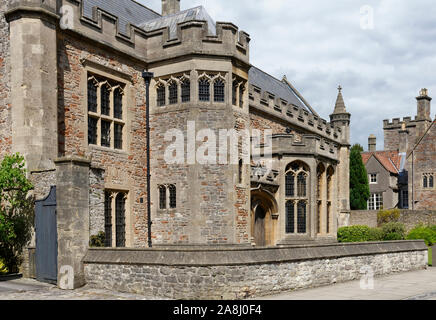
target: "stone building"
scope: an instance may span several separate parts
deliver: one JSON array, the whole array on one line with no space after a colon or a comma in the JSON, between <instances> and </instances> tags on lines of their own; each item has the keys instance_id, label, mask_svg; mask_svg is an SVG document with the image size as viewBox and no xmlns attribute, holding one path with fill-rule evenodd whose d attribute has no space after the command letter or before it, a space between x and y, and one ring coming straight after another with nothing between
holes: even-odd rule
<instances>
[{"instance_id":1,"label":"stone building","mask_svg":"<svg viewBox=\"0 0 436 320\"><path fill-rule=\"evenodd\" d=\"M405 209L420 210L436 209L436 188L435 184L436 172L436 128L435 121L431 117L431 102L432 98L428 96L428 89L422 89L417 98L417 114L413 120L412 117L396 118L391 121L387 120L383 121L385 151L376 151L376 139L372 134L369 139L369 151L362 154L369 176L369 180L373 179L378 183L370 184L371 193L377 201L383 195L382 202L385 208L391 208L396 207ZM379 162L380 166L375 165L375 159Z\"/></svg>"},{"instance_id":2,"label":"stone building","mask_svg":"<svg viewBox=\"0 0 436 320\"><path fill-rule=\"evenodd\" d=\"M337 227L349 214L349 135L350 115L346 110L340 87L336 104L329 120L322 119L286 78L280 80L249 64L250 36L231 23L214 22L202 6L180 11L180 0L162 0L162 15L132 0L105 1L95 0L7 0L1 2L0 35L0 156L12 152L23 153L38 199L46 197L52 185L57 187L57 223L59 259L79 261L87 250L89 237L105 231L107 247L147 248L149 231L154 246L185 245L268 246L320 240L335 240ZM267 171L247 160L242 152L236 163L200 164L188 150L190 142L198 152L207 140L200 132L204 129L219 135L221 129L241 131L255 129L272 134L269 155L273 163ZM181 149L184 161L168 162L166 157L168 149L174 141L168 138L168 132L184 132ZM147 105L146 76L153 72ZM150 147L147 150L147 117L149 111ZM151 175L151 193L147 194L147 173ZM147 218L147 200L150 196L151 222ZM219 153L218 147L207 149L207 155ZM257 146L265 151L268 144L264 141ZM150 168L147 167L147 151L150 152ZM227 159L230 155L228 151L222 156Z\"/></svg>"}]
</instances>

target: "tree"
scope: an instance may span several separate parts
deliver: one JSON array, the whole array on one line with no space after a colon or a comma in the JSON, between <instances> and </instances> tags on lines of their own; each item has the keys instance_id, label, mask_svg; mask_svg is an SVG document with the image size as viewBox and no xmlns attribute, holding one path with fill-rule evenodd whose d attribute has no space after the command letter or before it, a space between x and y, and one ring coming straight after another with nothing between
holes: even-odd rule
<instances>
[{"instance_id":1,"label":"tree","mask_svg":"<svg viewBox=\"0 0 436 320\"><path fill-rule=\"evenodd\" d=\"M367 210L367 202L370 196L368 177L367 172L362 160L361 152L363 152L363 148L360 144L356 144L351 148L350 157L350 205L352 210Z\"/></svg>"},{"instance_id":2,"label":"tree","mask_svg":"<svg viewBox=\"0 0 436 320\"><path fill-rule=\"evenodd\" d=\"M32 197L29 197L29 191L33 189L31 182L27 179L24 158L18 154L5 156L0 165L0 258L4 263L10 273L16 273L22 261L22 254L23 250L30 240L34 214L34 201Z\"/></svg>"}]
</instances>

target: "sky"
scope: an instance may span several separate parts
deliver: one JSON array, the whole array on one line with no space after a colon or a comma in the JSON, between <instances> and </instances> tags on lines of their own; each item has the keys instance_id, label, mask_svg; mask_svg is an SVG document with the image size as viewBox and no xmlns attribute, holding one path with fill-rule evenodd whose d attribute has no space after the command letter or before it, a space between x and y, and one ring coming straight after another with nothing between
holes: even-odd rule
<instances>
[{"instance_id":1,"label":"sky","mask_svg":"<svg viewBox=\"0 0 436 320\"><path fill-rule=\"evenodd\" d=\"M377 137L377 150L383 150L383 120L416 115L416 98L421 88L428 88L430 96L436 96L436 6L433 0L331 0L181 0L181 10L203 5L215 21L232 22L250 35L250 63L281 80L284 74L317 112L320 116L329 121L337 96L337 87L341 84L347 111L351 113L351 144L359 143L367 150L368 136L374 133ZM161 0L138 0L157 12L161 13ZM436 116L436 108L432 107L432 117Z\"/></svg>"}]
</instances>

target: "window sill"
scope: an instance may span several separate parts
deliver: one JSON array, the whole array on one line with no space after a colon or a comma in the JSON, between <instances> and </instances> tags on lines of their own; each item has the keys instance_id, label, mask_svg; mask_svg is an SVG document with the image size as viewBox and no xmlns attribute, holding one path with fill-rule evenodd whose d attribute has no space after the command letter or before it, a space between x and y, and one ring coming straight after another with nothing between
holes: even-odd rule
<instances>
[{"instance_id":1,"label":"window sill","mask_svg":"<svg viewBox=\"0 0 436 320\"><path fill-rule=\"evenodd\" d=\"M115 149L108 147L104 147L102 146L89 144L88 147L91 150L96 150L101 151L108 152L125 155L128 155L128 152L122 149Z\"/></svg>"}]
</instances>

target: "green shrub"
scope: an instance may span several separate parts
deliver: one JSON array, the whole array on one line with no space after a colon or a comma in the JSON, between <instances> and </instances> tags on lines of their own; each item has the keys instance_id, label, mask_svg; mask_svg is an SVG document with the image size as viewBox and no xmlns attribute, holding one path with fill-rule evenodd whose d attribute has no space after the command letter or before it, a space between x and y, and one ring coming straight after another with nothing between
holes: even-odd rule
<instances>
[{"instance_id":1,"label":"green shrub","mask_svg":"<svg viewBox=\"0 0 436 320\"><path fill-rule=\"evenodd\" d=\"M392 222L398 222L401 215L401 211L398 209L392 209L388 210L380 210L377 215L377 222L379 226L382 226L384 224Z\"/></svg>"},{"instance_id":2,"label":"green shrub","mask_svg":"<svg viewBox=\"0 0 436 320\"><path fill-rule=\"evenodd\" d=\"M384 224L381 229L383 234L383 240L387 241L398 240L405 240L406 232L404 224L397 222L390 222L385 224Z\"/></svg>"},{"instance_id":3,"label":"green shrub","mask_svg":"<svg viewBox=\"0 0 436 320\"><path fill-rule=\"evenodd\" d=\"M435 244L436 242L436 225L432 226L431 227L422 225L418 225L408 233L407 238L409 240L424 240L427 245L427 246L431 246Z\"/></svg>"},{"instance_id":4,"label":"green shrub","mask_svg":"<svg viewBox=\"0 0 436 320\"><path fill-rule=\"evenodd\" d=\"M0 258L0 274L7 274L8 272L7 268L4 264L2 260Z\"/></svg>"},{"instance_id":5,"label":"green shrub","mask_svg":"<svg viewBox=\"0 0 436 320\"><path fill-rule=\"evenodd\" d=\"M370 238L370 229L368 226L360 225L355 225L357 226L342 227L338 229L337 236L338 242L364 242L369 240Z\"/></svg>"},{"instance_id":6,"label":"green shrub","mask_svg":"<svg viewBox=\"0 0 436 320\"><path fill-rule=\"evenodd\" d=\"M100 231L97 235L90 236L90 247L105 247L105 232Z\"/></svg>"},{"instance_id":7,"label":"green shrub","mask_svg":"<svg viewBox=\"0 0 436 320\"><path fill-rule=\"evenodd\" d=\"M383 230L380 228L370 228L369 233L369 237L368 241L383 241L384 235Z\"/></svg>"}]
</instances>

